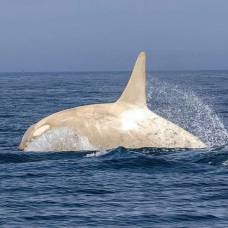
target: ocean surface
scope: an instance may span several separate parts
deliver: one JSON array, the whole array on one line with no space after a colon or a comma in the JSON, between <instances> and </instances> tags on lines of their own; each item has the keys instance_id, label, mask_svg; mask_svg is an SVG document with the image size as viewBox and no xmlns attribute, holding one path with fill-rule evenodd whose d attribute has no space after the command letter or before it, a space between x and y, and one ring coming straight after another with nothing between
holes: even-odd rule
<instances>
[{"instance_id":1,"label":"ocean surface","mask_svg":"<svg viewBox=\"0 0 228 228\"><path fill-rule=\"evenodd\" d=\"M146 148L132 150L119 147L110 151L66 152L22 152L18 150L18 146L25 131L31 124L50 114L65 109L85 104L110 102L115 101L120 95L129 77L129 72L45 73L0 73L0 227L162 227L228 227L228 135L227 131L228 127L228 71L186 71L184 72L152 72L148 74L148 104L153 111L195 134L209 145L209 149L193 150L185 150Z\"/></svg>"}]
</instances>

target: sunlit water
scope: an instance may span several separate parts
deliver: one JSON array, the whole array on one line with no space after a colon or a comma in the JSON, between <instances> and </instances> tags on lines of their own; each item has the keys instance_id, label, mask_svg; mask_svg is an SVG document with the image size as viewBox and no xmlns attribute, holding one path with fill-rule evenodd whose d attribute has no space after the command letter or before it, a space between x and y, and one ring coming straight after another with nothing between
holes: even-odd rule
<instances>
[{"instance_id":1,"label":"sunlit water","mask_svg":"<svg viewBox=\"0 0 228 228\"><path fill-rule=\"evenodd\" d=\"M153 111L185 128L199 137L211 147L205 150L173 150L150 148L145 148L134 150L119 148L109 151L101 151L95 152L85 139L74 139L66 129L44 137L38 142L32 146L38 150L44 145L50 149L52 139L64 135L68 135L68 141L57 141L61 145L90 146L91 151L87 153L66 152L50 153L34 152L24 153L17 150L18 145L25 130L33 123L54 112L73 107L92 103L111 102L117 99L128 79L129 73L34 73L0 74L0 181L1 185L0 214L0 227L79 227L83 226L116 227L224 227L228 226L228 134L226 130L228 126L228 71L202 71L200 72L154 72L149 74L148 93L148 104Z\"/></svg>"}]
</instances>

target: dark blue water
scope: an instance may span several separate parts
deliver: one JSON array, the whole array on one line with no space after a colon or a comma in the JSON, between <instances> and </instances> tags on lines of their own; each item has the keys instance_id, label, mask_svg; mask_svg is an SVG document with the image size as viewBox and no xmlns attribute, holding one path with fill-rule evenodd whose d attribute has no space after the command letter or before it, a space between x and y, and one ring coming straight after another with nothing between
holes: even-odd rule
<instances>
[{"instance_id":1,"label":"dark blue water","mask_svg":"<svg viewBox=\"0 0 228 228\"><path fill-rule=\"evenodd\" d=\"M228 71L202 71L200 72L154 72L149 75L148 92L148 103L152 110L196 134L211 147L205 150L170 150L151 148L146 148L131 150L120 148L110 151L81 153L83 152L41 153L19 152L17 147L24 132L31 124L54 112L68 108L91 103L110 102L117 99L128 79L128 73L7 73L0 74L0 87L1 91L0 102L0 227L88 227L92 226L109 227L228 227L228 135L226 131L228 127Z\"/></svg>"}]
</instances>

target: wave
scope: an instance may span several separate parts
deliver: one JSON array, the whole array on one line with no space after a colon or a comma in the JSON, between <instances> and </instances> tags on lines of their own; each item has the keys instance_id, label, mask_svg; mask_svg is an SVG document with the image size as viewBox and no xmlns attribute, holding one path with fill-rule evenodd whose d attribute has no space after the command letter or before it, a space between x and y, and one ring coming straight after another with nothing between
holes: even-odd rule
<instances>
[{"instance_id":1,"label":"wave","mask_svg":"<svg viewBox=\"0 0 228 228\"><path fill-rule=\"evenodd\" d=\"M221 166L228 167L228 146L214 148L209 150L169 149L148 148L134 149L128 149L121 147L111 150L94 152L96 151L86 152L79 151L77 152L55 152L41 153L37 152L13 153L0 153L0 164L25 163L43 162L56 160L60 160L65 163L70 162L77 163L77 167L92 168L96 167L98 169L121 169L119 168L128 169L153 169L153 167L165 169L178 168L176 167L187 169L190 167L203 164L213 166Z\"/></svg>"},{"instance_id":2,"label":"wave","mask_svg":"<svg viewBox=\"0 0 228 228\"><path fill-rule=\"evenodd\" d=\"M37 162L51 160L55 160L74 159L79 159L84 155L81 155L85 153L81 152L49 152L45 153L41 152L20 152L14 153L8 152L10 153L0 153L0 164L15 163L24 163Z\"/></svg>"}]
</instances>

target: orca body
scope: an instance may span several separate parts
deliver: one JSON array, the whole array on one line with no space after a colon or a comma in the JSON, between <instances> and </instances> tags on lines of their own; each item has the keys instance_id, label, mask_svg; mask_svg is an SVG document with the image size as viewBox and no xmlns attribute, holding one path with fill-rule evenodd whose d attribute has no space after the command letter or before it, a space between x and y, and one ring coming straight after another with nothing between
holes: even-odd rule
<instances>
[{"instance_id":1,"label":"orca body","mask_svg":"<svg viewBox=\"0 0 228 228\"><path fill-rule=\"evenodd\" d=\"M129 81L125 89L119 99L113 103L88 105L65 110L51 115L41 120L30 127L23 136L19 149L26 151L71 151L94 150L101 150L112 149L121 146L127 148L141 148L146 147L169 148L203 148L207 147L199 138L193 135L182 128L150 111L147 106L146 97L146 57L144 52L141 52L137 59Z\"/></svg>"}]
</instances>

